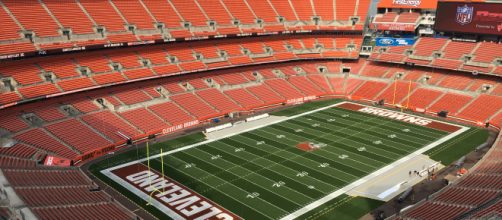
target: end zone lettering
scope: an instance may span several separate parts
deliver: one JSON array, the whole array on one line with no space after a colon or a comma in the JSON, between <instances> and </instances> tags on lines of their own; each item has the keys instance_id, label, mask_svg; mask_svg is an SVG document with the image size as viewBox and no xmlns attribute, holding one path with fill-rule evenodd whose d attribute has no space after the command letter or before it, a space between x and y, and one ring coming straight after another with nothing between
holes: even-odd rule
<instances>
[{"instance_id":1,"label":"end zone lettering","mask_svg":"<svg viewBox=\"0 0 502 220\"><path fill-rule=\"evenodd\" d=\"M170 210L179 216L170 216L176 219L177 218L200 220L207 219L220 219L225 220L242 219L220 206L200 195L179 183L167 177L163 176L154 170L149 170L144 164L136 164L111 171L120 178L125 181L133 187L148 195L153 196L150 198L157 201Z\"/></svg>"},{"instance_id":2,"label":"end zone lettering","mask_svg":"<svg viewBox=\"0 0 502 220\"><path fill-rule=\"evenodd\" d=\"M424 118L412 116L410 115L404 114L397 112L388 110L369 107L365 107L358 110L358 111L370 114L372 114L397 120L423 126L425 126L431 123L432 123L432 121Z\"/></svg>"}]
</instances>

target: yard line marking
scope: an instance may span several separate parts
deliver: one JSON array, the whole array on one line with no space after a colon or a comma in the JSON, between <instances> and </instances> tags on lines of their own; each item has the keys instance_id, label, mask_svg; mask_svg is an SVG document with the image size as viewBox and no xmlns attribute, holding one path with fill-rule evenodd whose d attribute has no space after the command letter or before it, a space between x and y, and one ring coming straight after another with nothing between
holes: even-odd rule
<instances>
[{"instance_id":1,"label":"yard line marking","mask_svg":"<svg viewBox=\"0 0 502 220\"><path fill-rule=\"evenodd\" d=\"M433 136L437 135L437 132L432 132L430 129L437 131L436 129L426 127L418 126L397 120L391 119L392 121L396 121L400 124L411 126L416 129L423 131L423 132ZM344 113L351 112L361 113L363 112L348 110L349 109L337 108L333 108L326 111L329 112L340 112ZM426 119L446 124L458 126L458 125L453 124L434 119L428 118L426 118ZM371 114L368 114L364 113L363 114L359 114L357 115L366 118L370 118ZM378 120L384 122L386 121L384 117L378 116L377 117L381 120ZM418 116L416 115L405 113L400 113L402 114L416 117ZM438 130L445 133L449 133L444 131ZM422 117L423 116L419 116L417 117ZM362 105L365 106L367 105ZM384 109L386 108L381 108Z\"/></svg>"},{"instance_id":2,"label":"yard line marking","mask_svg":"<svg viewBox=\"0 0 502 220\"><path fill-rule=\"evenodd\" d=\"M411 146L411 147L405 144L404 144L394 141L391 139L387 137L385 140L386 141L394 143L400 147L409 148L409 150L415 150L416 148ZM383 139L383 138L376 136L372 134L364 133L362 135L377 139ZM420 143L412 141L410 141L408 142L413 142L413 143L418 145L419 146L423 146L433 141L434 140L430 141L426 142L428 143ZM378 126L374 126L370 128L372 129L367 129L367 131L370 131L375 132L380 134L380 133L373 130L374 129L382 129ZM389 146L397 150L401 150L402 149L398 148L388 145ZM334 127L333 125L329 124L325 124L325 125L330 127ZM407 141L401 138L397 138L397 139L405 141ZM341 123L341 124L350 126L347 124ZM381 135L386 136L385 134L381 134ZM364 139L368 139L363 137L362 137ZM288 123L290 122L286 122L284 123ZM316 118L318 117L313 117ZM349 129L352 130L354 129Z\"/></svg>"},{"instance_id":3,"label":"yard line marking","mask_svg":"<svg viewBox=\"0 0 502 220\"><path fill-rule=\"evenodd\" d=\"M445 134L431 140L429 140L427 139L425 143L419 142L414 141L404 138L401 137L404 136L408 138L416 139L418 139L414 137L406 134L404 133L399 133L400 137L397 137L396 139L405 141L412 142L418 145L422 146L427 144L441 137L442 136L447 135ZM398 133L393 131L382 128L384 124L380 124L372 127L377 128L379 129L372 132L374 132L378 134L386 136L389 134ZM334 126L331 124L322 122L322 118L317 117L313 115L308 116L314 118L319 119L320 122L329 126ZM340 124L347 125L351 125L339 121L345 121L342 119L338 121ZM388 131L387 133L383 133L379 132L379 130ZM366 134L370 136L374 136L376 135L370 134ZM344 120L346 121L348 121L348 120Z\"/></svg>"},{"instance_id":4,"label":"yard line marking","mask_svg":"<svg viewBox=\"0 0 502 220\"><path fill-rule=\"evenodd\" d=\"M281 164L261 156L256 155L245 151L245 153L254 157L258 157L255 159L263 159L269 161L274 164L271 166L263 166L259 164L253 163L254 164L263 168L256 171L258 171L266 169L283 176L307 187L307 186L309 186L302 182L300 182L276 171L269 168L276 166L280 166L282 168L290 170L294 173L298 172L299 171L290 168ZM326 183L313 177L309 176L310 178L327 186L329 186L330 185ZM319 190L316 188L315 190L322 193L329 193L324 191ZM223 143L225 145L236 149L238 149L234 147L225 143ZM240 156L235 156L245 160L247 159ZM210 145L209 145L207 146L211 146L212 148L216 148Z\"/></svg>"},{"instance_id":5,"label":"yard line marking","mask_svg":"<svg viewBox=\"0 0 502 220\"><path fill-rule=\"evenodd\" d=\"M470 129L470 128L464 126L458 125L462 128L458 130L420 149L374 172L334 192L294 212L288 215L280 220L288 220L297 218L311 210L316 208L329 201L343 194L356 187L369 181L373 178L390 170L427 151L464 132Z\"/></svg>"},{"instance_id":6,"label":"yard line marking","mask_svg":"<svg viewBox=\"0 0 502 220\"><path fill-rule=\"evenodd\" d=\"M230 182L220 178L220 177L213 175L214 177L223 181L225 183L218 186L220 186L228 184L233 186L246 194L250 193L249 192L235 185ZM286 213L288 213L289 212L269 202L268 201L258 197L258 199L267 203ZM217 191L232 198L236 198L230 195L229 195L222 191L217 189L217 187L213 186L212 186L208 184L209 187L212 188ZM198 178L194 177L188 173L187 173L182 170L175 168L177 170L182 173L191 177L195 179L197 179ZM261 211L257 210L242 202L236 199L238 201L242 204L256 211L261 213ZM212 174L207 171L196 167L196 169L200 169L199 170L209 174L212 175ZM186 161L176 157L172 157L184 163L186 163Z\"/></svg>"},{"instance_id":7,"label":"yard line marking","mask_svg":"<svg viewBox=\"0 0 502 220\"><path fill-rule=\"evenodd\" d=\"M241 166L238 167L247 171L248 171L248 174L245 174L246 176L254 174L265 179L270 181L272 184L277 182L267 177L250 170ZM301 205L293 201L292 201L280 194L271 191L265 187L259 184L260 188L267 190L266 191L272 192L271 193L290 201L298 205ZM289 190L295 192L298 194L302 195L308 199L309 200L310 200L314 199L304 194L293 189L288 186L287 186L283 188L291 189ZM209 155L212 155L208 153L197 148L194 149L198 151ZM224 168L215 163L211 163L215 166L223 170ZM234 163L224 159L224 158L222 159L234 165L238 165ZM240 177L236 179L244 179L248 181L250 180L243 178L244 176L240 176ZM249 182L255 184L257 183Z\"/></svg>"},{"instance_id":8,"label":"yard line marking","mask_svg":"<svg viewBox=\"0 0 502 220\"><path fill-rule=\"evenodd\" d=\"M387 137L380 137L373 135L365 133L363 133L361 137L361 138L366 140L370 140L368 137L373 138L372 140L379 139L385 139L385 141L393 142L394 143L398 145L403 146L406 148L410 148L410 147L400 143L393 141ZM370 128L369 129L365 129L365 131L374 131L374 129L379 129L379 127L374 126L370 126ZM353 129L348 128L345 130L349 130L353 131L350 133L340 132L350 136L353 132L358 132ZM307 123L305 120L299 119L298 122L301 123ZM395 147L391 147L399 151L402 151L402 149ZM422 144L414 143L420 146L428 145L426 144L428 143ZM328 125L326 126L335 127L332 125ZM414 150L417 148L411 147L414 148L409 150ZM327 133L327 134L328 136L333 134ZM292 122L284 122L287 123L294 123Z\"/></svg>"},{"instance_id":9,"label":"yard line marking","mask_svg":"<svg viewBox=\"0 0 502 220\"><path fill-rule=\"evenodd\" d=\"M332 154L336 156L340 156L343 154L339 154L328 150L332 148L329 148L320 148L316 150L318 151L322 151L327 153ZM374 169L378 167L376 167L369 164L364 163L358 160L352 159L354 158L349 157L349 160L353 161L357 163L361 164L365 166L369 166L369 167ZM303 138L302 137L292 134L292 136L297 137L298 137L297 141L295 141L291 144L298 143L301 141L303 141L303 139L300 140L299 138ZM352 152L346 151L348 154L355 155L362 157L365 157L362 155L360 155ZM333 140L332 142L325 143L329 145L332 143L335 143ZM321 156L322 158L322 154L317 156ZM367 172L360 170L361 171L367 173ZM336 148L333 146L331 147L334 148ZM287 141L289 140L284 140ZM372 158L367 158L370 159ZM264 132L266 132L265 130ZM336 149L338 149L337 147ZM327 157L326 159L328 159Z\"/></svg>"},{"instance_id":10,"label":"yard line marking","mask_svg":"<svg viewBox=\"0 0 502 220\"><path fill-rule=\"evenodd\" d=\"M315 151L320 151L335 155L336 157L343 155L343 154L336 153L328 150L330 148L320 148ZM354 158L349 157L348 159L357 163L363 164L364 166L368 166L373 169L377 167L375 167L368 164L365 164L357 160L352 159ZM304 139L299 139L301 138L300 136L292 135L293 137L290 138L297 137L299 137L294 142L290 140L284 140L287 141L291 141L292 144L299 143L300 141L304 141ZM332 143L336 143L335 141L331 141L324 144L331 145ZM333 160L320 155L316 154L317 156L322 157L329 160ZM368 172L361 170L360 170L359 171L366 173ZM352 154L356 155L356 154L351 152L348 154ZM264 131L263 132L269 133L271 132Z\"/></svg>"},{"instance_id":11,"label":"yard line marking","mask_svg":"<svg viewBox=\"0 0 502 220\"><path fill-rule=\"evenodd\" d=\"M318 200L284 217L284 219L290 219L299 216L307 211L320 205L346 192L352 188L368 181L375 176L387 171L393 167L405 162L411 158L416 156L462 133L470 129L464 126L460 126L460 129L408 155L362 178ZM335 104L323 107L285 118L271 123L265 124L250 128L241 130L241 131L219 137L215 139L207 140L197 143L189 145L159 154L149 157L153 159L162 156L184 151L185 150L233 136L251 131L289 120L325 110L349 102L341 102ZM140 162L145 162L147 158L139 159L100 171L104 173L116 169ZM438 120L430 119L434 122ZM442 123L450 124L451 123L441 122Z\"/></svg>"},{"instance_id":12,"label":"yard line marking","mask_svg":"<svg viewBox=\"0 0 502 220\"><path fill-rule=\"evenodd\" d=\"M274 155L285 159L286 160L291 161L291 162L303 167L305 166L297 161L293 160L298 158L309 162L313 164L319 164L319 162L317 161L312 160L308 158L303 157L303 154L305 154L308 152L303 152L300 154L296 154L286 151L288 150L284 150L282 151L277 151L280 152L285 152L293 154L293 156L286 158L280 155L274 154ZM347 180L338 178L338 176L332 176L330 177L336 179L346 184L350 182L350 180ZM332 167L327 168L329 169L336 173L346 173L342 171ZM280 148L270 145L267 144L267 146L269 146L273 148L280 149ZM359 177L353 176L355 175L348 174L350 176L358 178ZM265 138L264 139L270 140L272 139ZM324 173L324 175L330 175L325 173ZM310 169L312 169L313 168L305 167ZM249 139L251 138L245 137L243 137ZM327 159L331 161L333 160L329 159Z\"/></svg>"},{"instance_id":13,"label":"yard line marking","mask_svg":"<svg viewBox=\"0 0 502 220\"><path fill-rule=\"evenodd\" d=\"M387 151L384 149L379 148L356 141L349 139L346 137L339 137L335 135L327 133L323 133L326 135L319 135L315 138L311 139L313 140L317 140L319 138L323 138L329 136L338 138L337 139L337 141L328 141L328 143L345 143L341 141L348 141L356 143L358 145L363 145L373 149L381 150L386 152L397 156L402 156L396 153ZM379 156L384 157L390 160L395 160L379 153L375 152L367 151L368 152L375 155ZM361 156L380 163L384 163L379 161L369 158L363 155L357 154ZM343 150L344 149L334 146L332 146L332 147ZM357 148L349 145L348 145L348 147L353 148ZM262 129L261 131L266 132L266 129ZM327 149L321 149L319 150L327 151ZM350 136L352 134L343 133Z\"/></svg>"},{"instance_id":14,"label":"yard line marking","mask_svg":"<svg viewBox=\"0 0 502 220\"><path fill-rule=\"evenodd\" d=\"M264 124L254 127L246 129L230 134L224 135L218 138L210 139L200 142L193 144L168 151L161 154L150 156L150 159L161 157L161 156L170 154L185 150L216 141L230 137L240 134L255 130L275 124L277 124L289 120L307 115L316 112L322 111L331 108L335 107L344 103L349 103L345 101L320 108L305 112L279 120L266 124ZM146 161L147 157L142 159L139 159L122 164L106 169L109 170L118 169L133 164Z\"/></svg>"}]
</instances>

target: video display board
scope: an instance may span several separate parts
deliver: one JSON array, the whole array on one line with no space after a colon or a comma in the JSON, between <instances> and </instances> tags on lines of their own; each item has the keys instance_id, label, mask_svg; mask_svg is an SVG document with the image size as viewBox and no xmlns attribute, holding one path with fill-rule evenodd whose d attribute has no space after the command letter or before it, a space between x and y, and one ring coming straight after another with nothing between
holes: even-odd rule
<instances>
[{"instance_id":1,"label":"video display board","mask_svg":"<svg viewBox=\"0 0 502 220\"><path fill-rule=\"evenodd\" d=\"M496 3L476 3L454 2L438 2L437 14L435 24L435 30L442 32L452 32L475 33L479 34L502 35L502 4Z\"/></svg>"}]
</instances>

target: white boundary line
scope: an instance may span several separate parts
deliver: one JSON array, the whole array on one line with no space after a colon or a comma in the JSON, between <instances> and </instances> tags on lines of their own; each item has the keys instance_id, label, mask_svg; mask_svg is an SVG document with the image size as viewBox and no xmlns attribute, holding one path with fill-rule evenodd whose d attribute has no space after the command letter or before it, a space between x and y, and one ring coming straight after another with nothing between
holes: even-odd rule
<instances>
[{"instance_id":1,"label":"white boundary line","mask_svg":"<svg viewBox=\"0 0 502 220\"><path fill-rule=\"evenodd\" d=\"M456 136L470 129L470 128L462 126L461 125L461 129L442 138L408 155L368 175L340 189L312 203L284 217L280 220L287 220L296 218L321 205L349 191L354 188L359 186L367 182L371 179L377 176L389 171L394 168L423 153Z\"/></svg>"},{"instance_id":2,"label":"white boundary line","mask_svg":"<svg viewBox=\"0 0 502 220\"><path fill-rule=\"evenodd\" d=\"M345 193L358 186L367 182L371 179L386 172L399 165L419 155L470 129L464 126L450 123L428 118L426 119L438 122L461 127L461 129L441 138L434 142L398 160L358 180L326 196L303 207L288 215L284 216L281 220L287 220L296 218L321 205ZM299 117L321 111L347 103L358 104L358 105L367 106L367 105L344 101L335 104L323 107L286 118L270 123L257 126L213 139L211 139L176 149L152 156L150 156L150 159L155 159L167 155L172 154L202 145L254 130L258 129ZM135 188L123 184L123 180L111 172L112 171L117 169L146 161L148 158L144 158L133 161L105 169L100 172L126 188L146 201L148 201L149 196ZM155 201L152 201L152 205L172 217L170 214L175 214L176 217L181 217L163 205ZM415 117L424 118L419 116L405 113L400 113Z\"/></svg>"}]
</instances>

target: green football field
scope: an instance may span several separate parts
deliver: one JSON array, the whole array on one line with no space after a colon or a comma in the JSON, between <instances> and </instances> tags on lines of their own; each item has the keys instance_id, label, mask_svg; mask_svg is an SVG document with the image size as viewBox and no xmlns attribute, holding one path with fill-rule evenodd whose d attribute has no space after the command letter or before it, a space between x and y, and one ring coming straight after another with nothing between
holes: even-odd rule
<instances>
[{"instance_id":1,"label":"green football field","mask_svg":"<svg viewBox=\"0 0 502 220\"><path fill-rule=\"evenodd\" d=\"M192 138L188 136L154 145L150 153L152 157L149 162L151 168L161 172L162 168L161 157L152 156L161 148L165 151L177 149L162 157L164 174L237 215L246 219L280 219L286 217L290 218L292 213L324 197L338 191L344 187L450 134L442 131L354 111L333 107L300 116L298 114L320 107L315 104L307 104L282 111L275 115L295 116L287 120L260 128L207 143L195 144L203 139L199 136ZM379 206L382 202L342 194L336 198L321 204L307 212L302 212L301 219L330 219L333 214L342 217L333 219L354 219ZM463 138L467 139L480 129L471 129L427 152L449 152ZM144 202L138 202L137 197L118 184L108 180L107 183L138 203L156 216L163 219L168 217L151 206L144 206ZM117 155L110 165L103 162L93 169L99 170L131 161L132 152L124 155ZM316 144L318 149L310 151L300 150L297 145L306 142ZM192 144L196 145L183 150L177 148ZM144 158L144 150L134 156ZM344 209L353 209L361 206L361 211ZM106 179L103 175L97 174L99 178ZM472 145L464 150L472 149ZM149 164L143 160L144 165Z\"/></svg>"},{"instance_id":2,"label":"green football field","mask_svg":"<svg viewBox=\"0 0 502 220\"><path fill-rule=\"evenodd\" d=\"M448 133L444 132L356 112L335 107L230 137L164 156L164 168L166 175L242 217L248 219L279 219L351 183L406 155L435 141ZM304 151L297 148L297 143L310 142L320 145L319 149L312 151ZM161 171L160 158L150 160L150 167Z\"/></svg>"}]
</instances>

